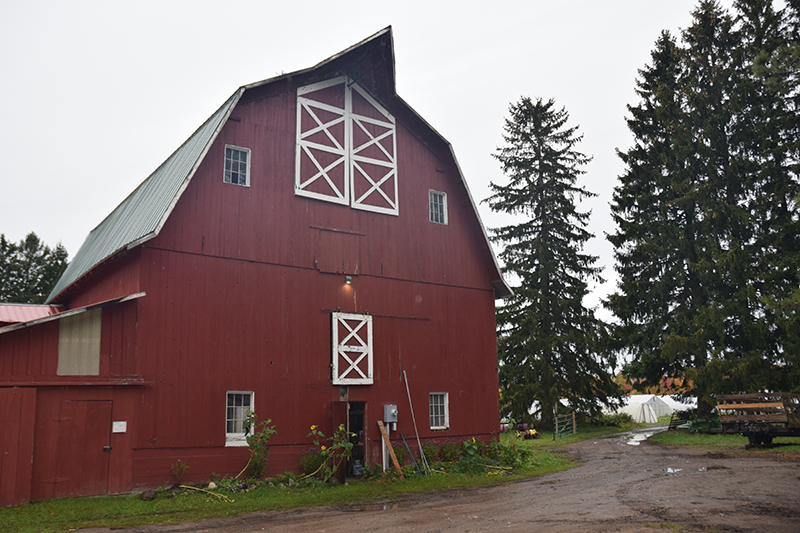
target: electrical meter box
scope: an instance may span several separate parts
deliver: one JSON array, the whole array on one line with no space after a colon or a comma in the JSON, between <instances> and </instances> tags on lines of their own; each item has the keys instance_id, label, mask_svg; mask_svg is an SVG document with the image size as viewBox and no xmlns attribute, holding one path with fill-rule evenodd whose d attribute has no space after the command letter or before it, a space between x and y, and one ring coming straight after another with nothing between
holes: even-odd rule
<instances>
[{"instance_id":1,"label":"electrical meter box","mask_svg":"<svg viewBox=\"0 0 800 533\"><path fill-rule=\"evenodd\" d=\"M397 405L384 405L384 423L397 423L398 410Z\"/></svg>"}]
</instances>

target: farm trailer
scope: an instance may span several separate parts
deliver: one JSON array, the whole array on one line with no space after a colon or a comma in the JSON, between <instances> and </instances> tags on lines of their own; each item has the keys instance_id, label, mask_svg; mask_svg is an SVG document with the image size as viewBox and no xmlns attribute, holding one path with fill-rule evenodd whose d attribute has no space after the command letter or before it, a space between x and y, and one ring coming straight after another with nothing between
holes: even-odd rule
<instances>
[{"instance_id":1,"label":"farm trailer","mask_svg":"<svg viewBox=\"0 0 800 533\"><path fill-rule=\"evenodd\" d=\"M717 408L720 414L720 420L724 433L738 433L747 437L751 445L770 444L774 437L785 436L800 436L800 394L780 393L776 392L717 396Z\"/></svg>"}]
</instances>

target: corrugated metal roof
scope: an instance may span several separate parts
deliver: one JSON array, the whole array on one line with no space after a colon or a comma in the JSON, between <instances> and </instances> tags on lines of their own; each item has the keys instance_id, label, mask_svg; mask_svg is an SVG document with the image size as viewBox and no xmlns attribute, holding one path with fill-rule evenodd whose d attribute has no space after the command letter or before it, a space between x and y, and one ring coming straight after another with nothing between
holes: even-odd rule
<instances>
[{"instance_id":1,"label":"corrugated metal roof","mask_svg":"<svg viewBox=\"0 0 800 533\"><path fill-rule=\"evenodd\" d=\"M98 264L120 250L134 246L156 236L191 179L194 173L244 91L243 87L235 93L179 148L108 216L89 235L48 297L48 303L73 283Z\"/></svg>"},{"instance_id":2,"label":"corrugated metal roof","mask_svg":"<svg viewBox=\"0 0 800 533\"><path fill-rule=\"evenodd\" d=\"M16 304L0 303L0 323L9 324L13 324L26 322L50 316L56 315L59 311L59 307L50 305L20 304Z\"/></svg>"}]
</instances>

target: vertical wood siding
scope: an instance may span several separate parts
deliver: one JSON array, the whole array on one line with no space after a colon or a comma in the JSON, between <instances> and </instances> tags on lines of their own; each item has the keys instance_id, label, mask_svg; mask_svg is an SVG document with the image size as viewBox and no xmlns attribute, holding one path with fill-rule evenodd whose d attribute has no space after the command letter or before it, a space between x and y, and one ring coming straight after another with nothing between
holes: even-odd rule
<instances>
[{"instance_id":1,"label":"vertical wood siding","mask_svg":"<svg viewBox=\"0 0 800 533\"><path fill-rule=\"evenodd\" d=\"M0 507L24 504L30 502L31 478L34 438L34 427L33 423L36 407L36 388L0 388L0 445Z\"/></svg>"}]
</instances>

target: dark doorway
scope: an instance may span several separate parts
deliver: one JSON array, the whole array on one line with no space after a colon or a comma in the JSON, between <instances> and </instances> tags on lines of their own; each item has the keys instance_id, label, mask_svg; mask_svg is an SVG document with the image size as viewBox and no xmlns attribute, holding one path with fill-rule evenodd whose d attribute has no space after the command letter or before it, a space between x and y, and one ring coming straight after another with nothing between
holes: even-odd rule
<instances>
[{"instance_id":1,"label":"dark doorway","mask_svg":"<svg viewBox=\"0 0 800 533\"><path fill-rule=\"evenodd\" d=\"M365 423L366 402L349 402L348 415L348 431L352 433L351 440L353 444L352 454L347 466L347 476L360 477L363 473L365 466L365 444L367 439Z\"/></svg>"}]
</instances>

